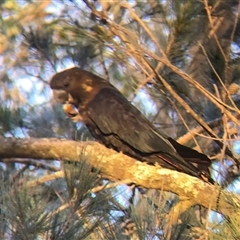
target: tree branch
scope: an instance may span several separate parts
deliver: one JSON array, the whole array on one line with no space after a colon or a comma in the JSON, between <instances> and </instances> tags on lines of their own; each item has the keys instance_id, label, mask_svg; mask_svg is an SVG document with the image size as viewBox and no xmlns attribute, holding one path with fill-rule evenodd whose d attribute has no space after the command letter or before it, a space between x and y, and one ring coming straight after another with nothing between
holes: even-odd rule
<instances>
[{"instance_id":1,"label":"tree branch","mask_svg":"<svg viewBox=\"0 0 240 240\"><path fill-rule=\"evenodd\" d=\"M96 142L79 142L70 140L56 139L37 139L33 138L27 139L0 138L0 158L24 158L37 159L54 160L58 159L76 161L85 161L95 168L100 169L102 176L110 180L117 181L127 181L146 188L157 189L172 192L179 196L181 204L188 206L198 204L221 213L226 216L232 217L240 214L239 208L240 204L239 198L234 194L219 188L219 187L210 185L194 177L178 172L146 164L129 157L123 154L107 148Z\"/></svg>"}]
</instances>

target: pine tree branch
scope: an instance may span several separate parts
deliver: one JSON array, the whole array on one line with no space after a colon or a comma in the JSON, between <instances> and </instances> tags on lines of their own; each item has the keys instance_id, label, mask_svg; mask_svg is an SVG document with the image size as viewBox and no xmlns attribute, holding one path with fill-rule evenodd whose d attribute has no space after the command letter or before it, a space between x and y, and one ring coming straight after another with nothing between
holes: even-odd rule
<instances>
[{"instance_id":1,"label":"pine tree branch","mask_svg":"<svg viewBox=\"0 0 240 240\"><path fill-rule=\"evenodd\" d=\"M157 189L172 192L178 195L182 206L201 205L205 207L221 213L227 217L233 217L240 214L239 208L240 204L239 198L234 194L219 188L219 187L210 185L194 177L178 172L162 168L158 166L151 166L131 158L123 154L107 148L96 142L79 142L70 140L56 139L38 139L34 138L26 139L0 138L0 158L28 158L33 159L58 160L79 161L84 160L92 166L99 169L103 177L113 181L127 181L146 188ZM186 207L179 209L179 214L186 210Z\"/></svg>"}]
</instances>

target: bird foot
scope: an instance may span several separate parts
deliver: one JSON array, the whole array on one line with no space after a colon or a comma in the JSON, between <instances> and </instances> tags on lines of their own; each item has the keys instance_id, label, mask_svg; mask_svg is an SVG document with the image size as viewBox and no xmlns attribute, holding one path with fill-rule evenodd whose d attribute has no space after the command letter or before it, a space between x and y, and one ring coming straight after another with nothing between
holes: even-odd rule
<instances>
[{"instance_id":1,"label":"bird foot","mask_svg":"<svg viewBox=\"0 0 240 240\"><path fill-rule=\"evenodd\" d=\"M82 118L78 112L78 111L74 105L70 103L66 102L68 103L66 103L63 105L63 109L65 113L68 117L72 119L73 122L77 122L82 121Z\"/></svg>"}]
</instances>

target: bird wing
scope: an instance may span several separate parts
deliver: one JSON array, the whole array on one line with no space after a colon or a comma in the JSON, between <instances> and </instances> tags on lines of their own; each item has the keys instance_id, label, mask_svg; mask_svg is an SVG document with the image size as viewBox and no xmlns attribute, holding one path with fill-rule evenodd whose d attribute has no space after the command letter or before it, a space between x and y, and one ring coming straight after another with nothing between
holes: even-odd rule
<instances>
[{"instance_id":1,"label":"bird wing","mask_svg":"<svg viewBox=\"0 0 240 240\"><path fill-rule=\"evenodd\" d=\"M205 168L207 167L210 167L211 163L211 160L204 154L197 151L193 149L178 143L178 142L173 139L169 137L168 138L167 138L169 141L171 143L176 150L179 155L183 158L188 160L189 162L194 163L199 165L203 165L201 166Z\"/></svg>"},{"instance_id":2,"label":"bird wing","mask_svg":"<svg viewBox=\"0 0 240 240\"><path fill-rule=\"evenodd\" d=\"M105 139L111 137L111 143L118 151L122 151L121 146L118 140L129 146L142 154L146 156L152 154L150 157L144 158L151 163L158 162L161 166L187 173L194 176L199 177L200 173L199 169L189 162L185 161L176 151L170 141L160 134L148 120L142 115L140 111L136 108L116 89L108 87L101 89L86 107L88 112L88 116L98 129L92 129L92 133L99 130L105 135ZM155 158L152 158L154 154Z\"/></svg>"},{"instance_id":3,"label":"bird wing","mask_svg":"<svg viewBox=\"0 0 240 240\"><path fill-rule=\"evenodd\" d=\"M173 153L176 151L171 144L167 139L163 137L155 130L150 122L142 115L140 111L133 106L119 91L113 88L102 88L98 93L87 106L88 112L91 119L97 126L103 134L108 135L112 134L123 141L139 151L143 153L151 153L164 152L162 151Z\"/></svg>"}]
</instances>

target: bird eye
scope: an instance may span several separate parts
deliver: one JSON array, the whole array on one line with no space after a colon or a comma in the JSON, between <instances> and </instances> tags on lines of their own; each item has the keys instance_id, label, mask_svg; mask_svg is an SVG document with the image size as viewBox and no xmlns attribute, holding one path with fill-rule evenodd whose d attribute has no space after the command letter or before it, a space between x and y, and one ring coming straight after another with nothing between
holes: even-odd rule
<instances>
[{"instance_id":1,"label":"bird eye","mask_svg":"<svg viewBox=\"0 0 240 240\"><path fill-rule=\"evenodd\" d=\"M69 87L69 82L64 82L64 84L63 84L65 88Z\"/></svg>"}]
</instances>

